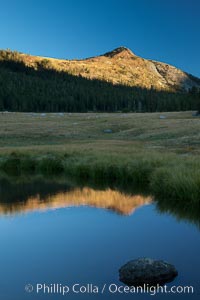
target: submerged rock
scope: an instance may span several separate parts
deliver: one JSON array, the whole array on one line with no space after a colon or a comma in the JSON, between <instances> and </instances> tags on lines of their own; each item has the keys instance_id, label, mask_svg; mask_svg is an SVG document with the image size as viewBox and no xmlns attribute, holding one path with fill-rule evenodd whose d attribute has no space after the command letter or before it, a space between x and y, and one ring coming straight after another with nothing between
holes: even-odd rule
<instances>
[{"instance_id":1,"label":"submerged rock","mask_svg":"<svg viewBox=\"0 0 200 300\"><path fill-rule=\"evenodd\" d=\"M105 128L104 133L111 133L114 132L110 129L106 129Z\"/></svg>"},{"instance_id":2,"label":"submerged rock","mask_svg":"<svg viewBox=\"0 0 200 300\"><path fill-rule=\"evenodd\" d=\"M161 260L154 260L150 258L141 258L130 261L121 267L119 271L120 281L128 285L138 286L141 285L148 284L152 285L163 284L171 281L179 274L173 265Z\"/></svg>"}]
</instances>

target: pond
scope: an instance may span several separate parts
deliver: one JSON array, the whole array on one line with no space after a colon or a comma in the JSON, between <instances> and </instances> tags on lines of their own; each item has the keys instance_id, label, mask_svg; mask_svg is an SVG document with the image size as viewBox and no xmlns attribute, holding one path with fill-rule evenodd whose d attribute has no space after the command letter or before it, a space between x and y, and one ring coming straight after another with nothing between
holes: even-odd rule
<instances>
[{"instance_id":1,"label":"pond","mask_svg":"<svg viewBox=\"0 0 200 300\"><path fill-rule=\"evenodd\" d=\"M172 208L153 202L152 196L126 192L116 187L93 188L89 185L77 186L64 181L44 180L37 179L32 181L25 180L13 183L5 179L0 181L0 228L1 232L0 241L1 245L0 252L0 299L6 300L43 299L124 299L147 299L153 297L157 299L199 299L200 285L199 277L200 263L199 257L200 245L199 218L197 214L189 214L179 213ZM174 286L192 286L195 293L181 293L171 294L158 293L154 296L142 293L137 294L121 292L123 288L118 291L114 289L125 285L119 281L118 271L121 266L128 261L140 257L149 257L157 259L163 259L175 265L180 275L172 282L167 284L168 288ZM63 285L70 288L63 297L62 292ZM105 290L101 293L104 286Z\"/></svg>"}]
</instances>

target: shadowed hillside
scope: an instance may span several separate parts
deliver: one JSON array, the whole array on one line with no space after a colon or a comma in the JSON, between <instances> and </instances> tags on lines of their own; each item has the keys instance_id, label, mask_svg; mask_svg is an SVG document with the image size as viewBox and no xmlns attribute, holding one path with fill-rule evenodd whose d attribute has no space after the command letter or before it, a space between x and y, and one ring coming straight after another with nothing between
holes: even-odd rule
<instances>
[{"instance_id":1,"label":"shadowed hillside","mask_svg":"<svg viewBox=\"0 0 200 300\"><path fill-rule=\"evenodd\" d=\"M66 60L50 59L22 54L6 50L0 51L0 110L19 111L67 111L76 112L99 111L132 111L149 112L158 111L199 110L199 79L192 76L166 64L151 61L143 59L135 55L127 48L121 47L103 55L82 60Z\"/></svg>"}]
</instances>

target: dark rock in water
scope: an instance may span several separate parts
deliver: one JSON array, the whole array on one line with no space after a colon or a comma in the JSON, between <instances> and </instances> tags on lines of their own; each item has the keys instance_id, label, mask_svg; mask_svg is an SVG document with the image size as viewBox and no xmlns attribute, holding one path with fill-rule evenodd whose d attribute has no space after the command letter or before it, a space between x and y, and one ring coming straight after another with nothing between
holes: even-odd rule
<instances>
[{"instance_id":1,"label":"dark rock in water","mask_svg":"<svg viewBox=\"0 0 200 300\"><path fill-rule=\"evenodd\" d=\"M130 261L121 267L119 271L120 281L130 286L130 285L137 286L147 284L151 285L164 284L164 283L172 281L178 274L178 273L174 266L164 261L160 260L155 260L148 258L141 258Z\"/></svg>"}]
</instances>

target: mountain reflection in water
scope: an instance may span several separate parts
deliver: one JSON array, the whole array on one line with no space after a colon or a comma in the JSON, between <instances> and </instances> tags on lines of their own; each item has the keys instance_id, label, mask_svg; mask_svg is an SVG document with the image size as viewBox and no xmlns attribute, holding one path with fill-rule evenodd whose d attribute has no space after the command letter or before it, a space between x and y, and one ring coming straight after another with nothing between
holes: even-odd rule
<instances>
[{"instance_id":1,"label":"mountain reflection in water","mask_svg":"<svg viewBox=\"0 0 200 300\"><path fill-rule=\"evenodd\" d=\"M21 201L5 203L5 202L2 203L0 198L0 214L8 214L25 213L33 211L45 211L51 209L65 208L66 207L88 206L107 209L111 210L114 212L124 215L130 215L139 207L152 202L152 198L150 196L132 195L126 195L118 191L109 188L105 190L95 190L88 187L82 188L75 188L75 189L62 192L58 192L54 194L50 194L43 198L40 194L33 196L28 197L25 201L21 202Z\"/></svg>"},{"instance_id":2,"label":"mountain reflection in water","mask_svg":"<svg viewBox=\"0 0 200 300\"><path fill-rule=\"evenodd\" d=\"M145 195L141 192L132 191L131 187L115 186L110 186L99 183L98 185L91 183L76 183L66 178L53 178L35 177L31 178L25 177L20 178L20 177L11 178L7 177L0 177L0 215L12 215L22 213L27 213L33 211L46 211L52 209L83 206L87 206L106 209L122 215L130 215L139 207L153 202L158 213L166 213L172 215L179 220L186 220L191 223L196 225L200 230L200 215L199 200L195 203L191 203L188 201L184 201L169 199L155 199L149 195Z\"/></svg>"}]
</instances>

